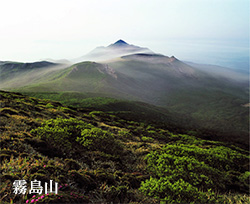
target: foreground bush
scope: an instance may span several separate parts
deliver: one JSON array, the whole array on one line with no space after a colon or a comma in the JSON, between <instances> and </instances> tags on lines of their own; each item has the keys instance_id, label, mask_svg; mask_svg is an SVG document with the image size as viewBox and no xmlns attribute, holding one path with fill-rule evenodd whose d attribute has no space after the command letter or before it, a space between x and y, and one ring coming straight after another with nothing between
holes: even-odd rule
<instances>
[{"instance_id":1,"label":"foreground bush","mask_svg":"<svg viewBox=\"0 0 250 204\"><path fill-rule=\"evenodd\" d=\"M91 150L95 150L102 151L108 153L112 153L117 149L117 145L118 145L114 139L114 138L113 134L108 131L103 130L99 128L93 128L89 129L83 129L81 132L81 136L78 136L76 140L78 142L86 148Z\"/></svg>"},{"instance_id":2,"label":"foreground bush","mask_svg":"<svg viewBox=\"0 0 250 204\"><path fill-rule=\"evenodd\" d=\"M247 163L249 158L246 156L229 148L219 146L207 148L194 145L176 144L172 145L167 145L160 150L149 153L146 157L148 171L152 174L151 179L142 182L140 190L146 194L146 195L165 200L169 202L176 202L178 203L187 202L207 203L213 201L207 197L215 197L213 192L226 192L231 189L231 183L235 183L234 180L238 178L237 189L239 191L247 192L248 188L245 180L249 172L242 168L242 164ZM231 172L237 172L233 178Z\"/></svg>"},{"instance_id":3,"label":"foreground bush","mask_svg":"<svg viewBox=\"0 0 250 204\"><path fill-rule=\"evenodd\" d=\"M58 119L51 119L46 121L42 123L42 126L37 128L33 130L30 132L34 134L38 137L47 141L51 144L62 150L70 150L77 137L81 135L81 131L84 129L93 127L92 125L80 120L75 119L75 118L66 119L60 118L56 118Z\"/></svg>"},{"instance_id":4,"label":"foreground bush","mask_svg":"<svg viewBox=\"0 0 250 204\"><path fill-rule=\"evenodd\" d=\"M41 139L45 139L48 143L61 150L64 152L70 152L73 148L74 143L81 144L85 148L89 150L102 151L108 153L117 153L121 148L119 144L115 140L113 134L108 131L103 130L83 121L72 118L66 119L60 118L55 119L51 119L46 121L42 123L42 126L35 129L30 132L34 134Z\"/></svg>"}]
</instances>

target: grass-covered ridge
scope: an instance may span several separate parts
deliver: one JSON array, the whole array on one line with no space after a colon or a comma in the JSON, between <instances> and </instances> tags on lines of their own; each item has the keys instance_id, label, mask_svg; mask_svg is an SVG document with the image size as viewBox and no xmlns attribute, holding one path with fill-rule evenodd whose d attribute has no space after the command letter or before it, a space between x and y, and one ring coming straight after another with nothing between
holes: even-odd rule
<instances>
[{"instance_id":1,"label":"grass-covered ridge","mask_svg":"<svg viewBox=\"0 0 250 204\"><path fill-rule=\"evenodd\" d=\"M28 184L35 179L40 180L43 184L51 179L59 183L59 195L35 196L41 198L35 203L99 203L103 202L112 203L158 203L161 199L168 203L249 203L249 152L227 143L199 139L191 135L174 133L165 128L161 128L138 121L126 120L107 112L71 108L50 100L43 100L25 96L17 93L1 92L0 128L1 132L1 185L0 198L1 203L20 203L31 202L33 195L27 194L21 196L13 194L12 184L14 180L25 179Z\"/></svg>"}]
</instances>

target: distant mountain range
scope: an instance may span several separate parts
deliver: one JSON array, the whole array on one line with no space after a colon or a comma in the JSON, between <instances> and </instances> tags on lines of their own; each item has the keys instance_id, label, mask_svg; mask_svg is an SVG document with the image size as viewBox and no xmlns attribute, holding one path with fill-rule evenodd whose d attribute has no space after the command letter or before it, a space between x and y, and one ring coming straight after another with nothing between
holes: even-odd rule
<instances>
[{"instance_id":1,"label":"distant mountain range","mask_svg":"<svg viewBox=\"0 0 250 204\"><path fill-rule=\"evenodd\" d=\"M202 120L209 121L203 128L225 131L219 128L221 123L234 127L236 136L239 133L246 134L248 125L248 109L242 105L248 103L249 84L247 76L221 67L209 65L199 65L192 63L185 63L174 57L169 57L155 53L149 49L129 44L122 40L116 42L106 47L98 47L85 56L74 60L78 63L72 64L53 63L45 61L30 63L4 62L0 62L0 89L7 90L12 90L24 92L68 92L91 93L103 95L109 97L130 100L140 101L163 107L196 121Z\"/></svg>"},{"instance_id":2,"label":"distant mountain range","mask_svg":"<svg viewBox=\"0 0 250 204\"><path fill-rule=\"evenodd\" d=\"M185 63L175 58L174 56L170 57L155 53L149 49L129 44L122 40L116 42L106 47L98 47L86 55L82 57L79 63L68 65L70 64L54 63L45 61L30 63L6 62L0 62L0 88L5 89L14 89L29 91L71 91L105 93L114 97L139 100L161 106L165 106L167 96L181 90L208 88L208 87L225 91L246 86L248 81L246 76L218 66L199 65L190 63Z\"/></svg>"}]
</instances>

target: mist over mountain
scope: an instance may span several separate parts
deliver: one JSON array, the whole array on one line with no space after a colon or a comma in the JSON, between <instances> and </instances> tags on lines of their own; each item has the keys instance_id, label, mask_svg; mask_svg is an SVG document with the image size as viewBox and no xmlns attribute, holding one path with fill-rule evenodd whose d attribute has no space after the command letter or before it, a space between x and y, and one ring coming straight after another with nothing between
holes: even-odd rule
<instances>
[{"instance_id":1,"label":"mist over mountain","mask_svg":"<svg viewBox=\"0 0 250 204\"><path fill-rule=\"evenodd\" d=\"M237 39L218 39L206 40L198 39L194 40L184 39L180 39L176 40L172 39L172 40L162 42L157 44L159 45L158 49L162 52L171 54L173 53L177 56L184 61L188 61L193 62L199 64L203 64L216 65L218 66L232 69L237 72L241 72L243 74L249 74L249 40L247 39L235 40Z\"/></svg>"},{"instance_id":2,"label":"mist over mountain","mask_svg":"<svg viewBox=\"0 0 250 204\"><path fill-rule=\"evenodd\" d=\"M145 48L129 44L122 40L119 40L114 43L109 45L110 46L104 47L105 46L98 47L93 50L89 53L79 58L71 60L75 63L85 61L104 61L120 57L124 55L126 55L138 53L146 53L153 54L154 52L147 48Z\"/></svg>"},{"instance_id":3,"label":"mist over mountain","mask_svg":"<svg viewBox=\"0 0 250 204\"><path fill-rule=\"evenodd\" d=\"M172 112L171 117L182 115L184 118L188 118L190 124L197 124L191 128L203 129L215 135L226 135L245 144L248 134L248 110L246 104L248 104L249 82L246 75L222 67L210 65L203 65L192 63L187 63L180 60L173 56L169 57L161 54L156 54L149 49L129 44L122 40L118 41L106 47L99 47L94 50L80 59L80 62L71 65L46 62L25 63L5 62L0 62L0 71L1 75L0 88L4 90L12 90L29 93L43 93L76 92L80 94L94 95L96 97L108 97L125 100L139 101L164 108ZM86 61L83 59L92 59L95 61Z\"/></svg>"},{"instance_id":4,"label":"mist over mountain","mask_svg":"<svg viewBox=\"0 0 250 204\"><path fill-rule=\"evenodd\" d=\"M8 89L14 88L21 87L25 86L29 84L33 84L39 82L40 80L44 81L44 79L51 79L49 78L58 71L63 69L69 65L55 63L46 61L43 61L31 63L11 62L0 61L0 85L1 89L7 88Z\"/></svg>"},{"instance_id":5,"label":"mist over mountain","mask_svg":"<svg viewBox=\"0 0 250 204\"><path fill-rule=\"evenodd\" d=\"M220 66L208 64L199 64L192 62L184 62L187 64L204 72L210 74L214 76L218 76L242 82L246 82L249 80L249 76L248 75L247 70L235 69L231 68L227 68Z\"/></svg>"},{"instance_id":6,"label":"mist over mountain","mask_svg":"<svg viewBox=\"0 0 250 204\"><path fill-rule=\"evenodd\" d=\"M157 105L162 104L161 102L157 103L159 96L167 94L172 90L177 90L179 86L186 89L189 87L213 87L216 83L216 88L220 87L235 86L245 86L248 82L246 75L222 67L211 65L205 65L183 62L173 56L170 57L155 53L149 49L129 44L122 40L118 41L106 47L98 47L83 57L78 59L81 63L69 64L69 61L64 60L59 63L54 63L45 61L30 63L6 62L0 62L0 72L1 76L0 88L4 88L33 89L32 86L39 87L42 89L57 91L58 90L79 91L83 90L91 92L101 92L112 93L115 89L115 93L119 93L119 97L124 95L141 100L142 99ZM150 87L146 88L150 83ZM86 87L90 87L88 91ZM58 82L63 81L63 83Z\"/></svg>"}]
</instances>

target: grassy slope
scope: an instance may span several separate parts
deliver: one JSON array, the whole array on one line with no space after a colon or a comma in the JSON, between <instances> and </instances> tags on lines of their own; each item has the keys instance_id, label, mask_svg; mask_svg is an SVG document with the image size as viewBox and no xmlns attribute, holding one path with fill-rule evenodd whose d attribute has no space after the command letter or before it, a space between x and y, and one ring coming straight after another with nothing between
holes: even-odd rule
<instances>
[{"instance_id":1,"label":"grassy slope","mask_svg":"<svg viewBox=\"0 0 250 204\"><path fill-rule=\"evenodd\" d=\"M183 115L183 117L189 116L204 128L211 132L216 132L226 136L234 141L238 140L242 143L248 144L248 140L249 116L249 108L242 106L247 103L248 103L248 99L244 97L236 97L235 94L227 93L225 91L217 90L212 91L208 89L198 89L194 90L190 90L190 93L184 92L180 92L172 94L171 96L165 99L169 109L173 111ZM242 92L238 89L238 93ZM176 101L181 101L179 103Z\"/></svg>"},{"instance_id":2,"label":"grassy slope","mask_svg":"<svg viewBox=\"0 0 250 204\"><path fill-rule=\"evenodd\" d=\"M165 193L161 194L156 188L152 191L153 182L147 183L150 176L155 180L157 185L161 168L155 173L157 166L148 160L154 155L160 158L165 155L165 151L171 151L171 157L177 159L178 165L171 165L171 171L176 170L187 177L181 178L192 187L185 189L182 183L178 183L179 174L175 173L172 182L174 186L164 190L171 197L165 198L169 202L175 200L177 195L179 202L203 200L203 203L215 202L226 203L235 202L233 203L249 202L249 198L245 193L249 190L247 185L249 153L237 147L223 143L197 139L191 136L170 133L168 129L158 128L135 121L128 121L111 114L95 111L89 112L63 106L57 102L27 97L17 93L1 92L1 157L1 203L19 202L24 203L28 198L30 202L32 195L18 196L13 195L12 185L13 180L24 179L29 182L35 178L44 182L52 179L60 184L59 195L50 195L38 201L42 203L52 203L59 202L63 203L106 202L126 203L130 202L143 203L158 203L160 198L164 199ZM113 135L112 146L120 148L111 151L111 146L105 148L105 142L109 142L108 138L93 146L83 146L75 138L82 131L90 127L104 135L106 130ZM209 184L201 183L197 170L184 170L185 166L178 151L173 149L183 147L182 154L191 161L203 165L202 161L206 163L203 173ZM57 137L56 131L61 129L54 124L62 119L53 120L48 123L50 128L46 129L42 122L59 117L76 121L80 126L67 126L69 122L63 125L61 136ZM216 194L210 193L205 190L212 183L212 189ZM30 130L39 128L47 133L40 136L39 129L33 132ZM160 178L164 179L169 182L168 174L161 174ZM215 182L219 175L224 183ZM179 192L178 187L184 188L184 192ZM144 158L148 153L148 158L146 164ZM224 167L218 166L221 162L225 163ZM65 144L71 145L70 150ZM162 167L168 167L166 162ZM200 159L194 158L195 154ZM149 151L153 151L151 157ZM138 190L141 185L141 191ZM73 134L70 136L71 130Z\"/></svg>"},{"instance_id":3,"label":"grassy slope","mask_svg":"<svg viewBox=\"0 0 250 204\"><path fill-rule=\"evenodd\" d=\"M216 96L213 92L196 91L193 95L191 91L187 96L186 92L176 94L171 97L172 100L167 100L168 107L164 108L155 106L141 102L129 101L111 98L104 94L68 92L51 92L53 93L43 92L38 93L30 92L25 92L26 95L47 99L56 100L66 105L86 109L90 111L97 110L108 112L110 112L126 120L135 120L146 123L152 123L158 127L164 127L174 131L186 133L192 130L195 135L200 137L229 142L236 143L246 148L249 148L248 133L248 108L241 105L245 103L245 99L236 99L232 96L218 92ZM209 98L209 103L206 99Z\"/></svg>"},{"instance_id":4,"label":"grassy slope","mask_svg":"<svg viewBox=\"0 0 250 204\"><path fill-rule=\"evenodd\" d=\"M220 139L235 142L239 142L243 145L248 146L248 121L248 109L242 105L248 103L248 95L244 90L245 85L231 81L221 77L213 77L198 71L193 72L192 68L186 66L182 63L178 61L172 65L148 63L148 62L132 60L126 60L109 63L109 66L115 71L117 78L107 73L104 69L104 65L92 62L85 62L74 65L64 70L43 75L35 84L22 87L15 90L22 91L44 92L73 91L81 92L85 95L90 92L96 97L107 97L127 99L136 101L140 101L166 108L171 115L166 121L170 118L175 121L176 126L196 130L202 130L202 134L214 139ZM101 106L102 98L92 99L72 98L76 96L67 95L67 94L58 99L51 95L48 98L65 102L66 105L80 105L84 107L98 106L101 110L105 110L109 107L116 106L116 107L133 106L133 103L128 104L114 103L112 99L104 100L108 105ZM133 111L140 106L137 102ZM179 68L184 70L179 72Z\"/></svg>"},{"instance_id":5,"label":"grassy slope","mask_svg":"<svg viewBox=\"0 0 250 204\"><path fill-rule=\"evenodd\" d=\"M40 80L30 85L22 87L16 87L14 90L42 92L49 91L67 91L92 92L103 93L101 92L112 93L113 91L117 92L117 90L113 90L112 86L109 85L108 81L113 79L110 75L103 73L101 69L103 69L103 65L92 62L83 62L71 66L65 69L54 72L49 75L42 76Z\"/></svg>"}]
</instances>

